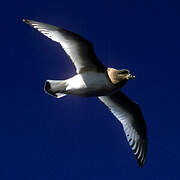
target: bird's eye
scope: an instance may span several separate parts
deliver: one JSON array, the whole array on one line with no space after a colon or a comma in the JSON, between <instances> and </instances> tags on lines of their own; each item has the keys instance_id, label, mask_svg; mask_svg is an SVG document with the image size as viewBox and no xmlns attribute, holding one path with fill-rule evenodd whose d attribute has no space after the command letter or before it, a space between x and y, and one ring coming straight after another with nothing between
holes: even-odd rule
<instances>
[{"instance_id":1,"label":"bird's eye","mask_svg":"<svg viewBox=\"0 0 180 180\"><path fill-rule=\"evenodd\" d=\"M126 70L119 72L121 74L128 74L128 71Z\"/></svg>"}]
</instances>

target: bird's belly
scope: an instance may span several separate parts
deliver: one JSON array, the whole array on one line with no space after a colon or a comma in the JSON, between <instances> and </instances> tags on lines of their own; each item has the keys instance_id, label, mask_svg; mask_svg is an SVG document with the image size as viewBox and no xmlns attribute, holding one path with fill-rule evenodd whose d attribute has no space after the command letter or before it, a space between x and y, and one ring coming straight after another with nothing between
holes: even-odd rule
<instances>
[{"instance_id":1,"label":"bird's belly","mask_svg":"<svg viewBox=\"0 0 180 180\"><path fill-rule=\"evenodd\" d=\"M87 73L78 74L71 78L67 80L68 85L66 89L66 93L68 94L82 96L100 96L105 95L110 92L114 90L115 88L104 73L86 72Z\"/></svg>"}]
</instances>

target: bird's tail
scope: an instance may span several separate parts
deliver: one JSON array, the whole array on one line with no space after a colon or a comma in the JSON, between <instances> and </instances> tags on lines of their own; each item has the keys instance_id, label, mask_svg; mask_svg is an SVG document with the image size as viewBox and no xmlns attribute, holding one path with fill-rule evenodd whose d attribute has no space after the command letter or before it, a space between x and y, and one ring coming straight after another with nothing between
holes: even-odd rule
<instances>
[{"instance_id":1,"label":"bird's tail","mask_svg":"<svg viewBox=\"0 0 180 180\"><path fill-rule=\"evenodd\" d=\"M50 95L57 98L60 98L68 94L64 94L66 86L67 86L65 81L63 80L47 80L45 83L44 88L45 92Z\"/></svg>"}]
</instances>

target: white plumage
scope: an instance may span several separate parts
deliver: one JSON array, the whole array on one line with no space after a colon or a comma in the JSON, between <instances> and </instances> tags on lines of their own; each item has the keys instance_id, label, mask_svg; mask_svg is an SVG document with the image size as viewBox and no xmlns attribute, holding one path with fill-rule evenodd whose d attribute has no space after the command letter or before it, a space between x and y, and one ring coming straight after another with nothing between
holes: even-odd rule
<instances>
[{"instance_id":1,"label":"white plumage","mask_svg":"<svg viewBox=\"0 0 180 180\"><path fill-rule=\"evenodd\" d=\"M59 98L64 96L68 94L72 95L83 96L99 96L98 98L105 104L114 115L121 123L123 127L128 141L140 166L143 166L146 158L147 148L147 142L146 127L142 113L140 107L126 96L119 90L129 79L135 78L136 77L130 74L129 70L117 70L113 68L108 68L101 63L96 56L93 46L89 41L79 35L69 31L62 28L39 22L30 20L22 20L26 23L30 25L42 33L49 38L59 43L65 51L69 56L76 68L77 74L71 78L64 80L47 80L45 84L45 91L49 94L55 97Z\"/></svg>"}]
</instances>

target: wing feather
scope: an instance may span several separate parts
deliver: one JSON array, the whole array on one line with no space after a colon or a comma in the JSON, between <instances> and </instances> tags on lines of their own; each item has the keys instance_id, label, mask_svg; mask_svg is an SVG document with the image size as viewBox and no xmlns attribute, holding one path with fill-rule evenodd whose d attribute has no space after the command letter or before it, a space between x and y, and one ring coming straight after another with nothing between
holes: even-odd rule
<instances>
[{"instance_id":1,"label":"wing feather","mask_svg":"<svg viewBox=\"0 0 180 180\"><path fill-rule=\"evenodd\" d=\"M141 168L143 166L145 161L147 150L147 142L146 127L144 119L140 108L137 104L132 101L120 91L117 92L109 96L102 96L98 98L105 104L118 120L122 123L124 131L125 131L126 137L138 162Z\"/></svg>"},{"instance_id":2,"label":"wing feather","mask_svg":"<svg viewBox=\"0 0 180 180\"><path fill-rule=\"evenodd\" d=\"M93 71L104 71L105 67L98 59L94 51L93 45L87 40L79 35L67 30L51 25L35 21L22 19L24 20L23 21L39 31L46 36L54 41L58 42L70 57L76 68L76 72L79 73L92 70Z\"/></svg>"}]
</instances>

